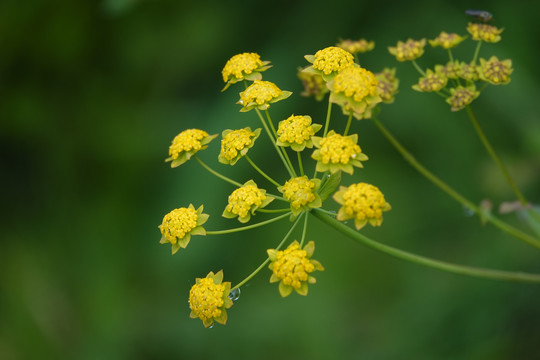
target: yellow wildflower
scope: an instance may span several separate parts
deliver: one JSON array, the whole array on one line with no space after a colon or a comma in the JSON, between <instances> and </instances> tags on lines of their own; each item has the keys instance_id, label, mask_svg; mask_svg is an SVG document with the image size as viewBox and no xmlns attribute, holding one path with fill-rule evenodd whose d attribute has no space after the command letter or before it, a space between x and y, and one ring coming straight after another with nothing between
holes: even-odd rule
<instances>
[{"instance_id":1,"label":"yellow wildflower","mask_svg":"<svg viewBox=\"0 0 540 360\"><path fill-rule=\"evenodd\" d=\"M329 80L341 70L353 64L354 64L354 56L349 52L338 47L331 46L318 51L313 55L305 55L305 59L313 65L308 67L304 71L310 72L321 75L325 81Z\"/></svg>"},{"instance_id":2,"label":"yellow wildflower","mask_svg":"<svg viewBox=\"0 0 540 360\"><path fill-rule=\"evenodd\" d=\"M340 170L353 175L353 167L363 167L361 161L365 161L369 158L362 152L360 147L357 143L358 138L357 134L346 136L339 135L332 130L323 138L315 136L311 138L316 148L311 157L317 161L316 170L320 172L329 171L335 173Z\"/></svg>"},{"instance_id":3,"label":"yellow wildflower","mask_svg":"<svg viewBox=\"0 0 540 360\"><path fill-rule=\"evenodd\" d=\"M476 64L472 63L468 64L464 62L463 62L459 64L459 69L458 73L459 77L471 82L477 81L479 78L479 70L480 70Z\"/></svg>"},{"instance_id":4,"label":"yellow wildflower","mask_svg":"<svg viewBox=\"0 0 540 360\"><path fill-rule=\"evenodd\" d=\"M255 80L246 90L240 93L240 100L236 103L243 106L240 111L245 112L257 108L260 110L266 110L271 104L289 97L293 93L289 91L281 91L273 82L259 80Z\"/></svg>"},{"instance_id":5,"label":"yellow wildflower","mask_svg":"<svg viewBox=\"0 0 540 360\"><path fill-rule=\"evenodd\" d=\"M352 54L363 53L373 50L375 45L374 41L368 41L365 39L360 39L356 41L351 40L347 39L339 42L337 46L343 49Z\"/></svg>"},{"instance_id":6,"label":"yellow wildflower","mask_svg":"<svg viewBox=\"0 0 540 360\"><path fill-rule=\"evenodd\" d=\"M322 76L318 74L304 71L305 70L299 67L297 76L302 82L304 90L300 95L307 97L313 96L317 101L321 101L329 90L326 86L326 83Z\"/></svg>"},{"instance_id":7,"label":"yellow wildflower","mask_svg":"<svg viewBox=\"0 0 540 360\"><path fill-rule=\"evenodd\" d=\"M171 167L173 168L183 164L187 161L197 152L207 148L207 144L218 135L208 135L208 133L202 130L196 129L189 129L183 131L174 138L172 143L169 148L169 157L164 161L171 162Z\"/></svg>"},{"instance_id":8,"label":"yellow wildflower","mask_svg":"<svg viewBox=\"0 0 540 360\"><path fill-rule=\"evenodd\" d=\"M196 210L191 203L188 208L182 207L173 210L164 216L162 224L158 226L162 235L160 242L163 244L168 242L172 244L172 254L174 254L181 248L186 248L192 235L206 235L206 231L202 226L208 219L210 215L202 213L203 209L202 205Z\"/></svg>"},{"instance_id":9,"label":"yellow wildflower","mask_svg":"<svg viewBox=\"0 0 540 360\"><path fill-rule=\"evenodd\" d=\"M511 81L510 76L513 71L512 64L512 60L508 59L500 61L496 56L492 56L488 61L482 58L480 60L480 68L479 75L480 79L488 82L494 85L507 84Z\"/></svg>"},{"instance_id":10,"label":"yellow wildflower","mask_svg":"<svg viewBox=\"0 0 540 360\"><path fill-rule=\"evenodd\" d=\"M435 72L443 74L446 78L451 79L458 79L461 68L460 65L457 61L450 61L445 65L436 65L435 68Z\"/></svg>"},{"instance_id":11,"label":"yellow wildflower","mask_svg":"<svg viewBox=\"0 0 540 360\"><path fill-rule=\"evenodd\" d=\"M306 209L313 208L317 208L322 206L322 201L319 195L316 191L319 189L321 183L320 179L315 178L310 180L306 175L298 177L292 178L286 182L283 186L278 187L278 191L280 191L285 199L290 202L291 210L294 216L296 216Z\"/></svg>"},{"instance_id":12,"label":"yellow wildflower","mask_svg":"<svg viewBox=\"0 0 540 360\"><path fill-rule=\"evenodd\" d=\"M451 96L446 99L446 102L451 105L451 111L458 111L462 109L467 105L471 103L472 101L478 97L479 93L476 89L474 85L465 87L461 86L450 89Z\"/></svg>"},{"instance_id":13,"label":"yellow wildflower","mask_svg":"<svg viewBox=\"0 0 540 360\"><path fill-rule=\"evenodd\" d=\"M390 204L386 202L383 193L376 187L366 183L357 183L347 187L341 186L339 191L336 192L333 197L338 203L342 205L338 212L337 219L343 221L353 218L354 220L356 229L359 230L369 222L373 226L380 226L382 222L382 212L390 210L391 208Z\"/></svg>"},{"instance_id":14,"label":"yellow wildflower","mask_svg":"<svg viewBox=\"0 0 540 360\"><path fill-rule=\"evenodd\" d=\"M298 152L304 150L305 147L312 148L313 144L311 137L323 126L319 124L311 124L312 121L310 116L292 115L288 118L280 122L278 126L277 135L278 135L276 144L280 146L290 146L293 150Z\"/></svg>"},{"instance_id":15,"label":"yellow wildflower","mask_svg":"<svg viewBox=\"0 0 540 360\"><path fill-rule=\"evenodd\" d=\"M299 244L295 239L285 250L281 251L274 249L268 249L267 252L271 262L268 268L273 271L270 279L270 283L279 282L279 291L281 296L285 297L291 294L293 289L300 295L307 295L308 291L308 284L316 284L316 279L309 274L317 270L322 272L325 268L316 260L311 259L315 248L314 241L309 241L301 250Z\"/></svg>"},{"instance_id":16,"label":"yellow wildflower","mask_svg":"<svg viewBox=\"0 0 540 360\"><path fill-rule=\"evenodd\" d=\"M235 165L238 160L243 156L245 156L250 148L253 147L255 141L259 136L261 131L260 127L252 132L250 127L245 127L247 128L236 130L224 130L222 133L221 150L218 159L219 162L225 164Z\"/></svg>"},{"instance_id":17,"label":"yellow wildflower","mask_svg":"<svg viewBox=\"0 0 540 360\"><path fill-rule=\"evenodd\" d=\"M242 53L234 56L228 60L222 71L222 75L223 79L226 84L222 91L226 90L230 85L244 80L248 80L252 81L257 80L261 80L262 78L261 72L266 70L271 67L270 62L268 61L261 61L259 55L255 53Z\"/></svg>"},{"instance_id":18,"label":"yellow wildflower","mask_svg":"<svg viewBox=\"0 0 540 360\"><path fill-rule=\"evenodd\" d=\"M501 40L501 36L500 35L504 29L499 29L494 26L486 24L476 23L469 23L467 27L467 31L471 34L472 40L479 41L483 41L493 43L495 43Z\"/></svg>"},{"instance_id":19,"label":"yellow wildflower","mask_svg":"<svg viewBox=\"0 0 540 360\"><path fill-rule=\"evenodd\" d=\"M412 88L417 91L424 92L435 92L439 91L446 86L448 80L446 76L441 72L435 72L429 69L428 69L425 76L420 78L417 84L413 85Z\"/></svg>"},{"instance_id":20,"label":"yellow wildflower","mask_svg":"<svg viewBox=\"0 0 540 360\"><path fill-rule=\"evenodd\" d=\"M395 47L388 47L389 52L396 57L397 60L401 62L406 61L411 61L416 59L422 56L424 52L424 48L426 44L426 39L422 39L418 41L409 38L406 42L399 41Z\"/></svg>"},{"instance_id":21,"label":"yellow wildflower","mask_svg":"<svg viewBox=\"0 0 540 360\"><path fill-rule=\"evenodd\" d=\"M227 218L234 218L238 216L238 220L242 223L250 221L251 215L255 215L256 210L264 207L275 199L266 195L266 190L258 188L256 184L253 180L249 180L241 187L233 191L233 192L228 198L228 203L222 215Z\"/></svg>"},{"instance_id":22,"label":"yellow wildflower","mask_svg":"<svg viewBox=\"0 0 540 360\"><path fill-rule=\"evenodd\" d=\"M374 74L378 81L379 95L383 103L393 103L394 101L395 94L397 94L399 85L399 80L395 76L396 69L394 68L390 69L385 67L382 72Z\"/></svg>"},{"instance_id":23,"label":"yellow wildflower","mask_svg":"<svg viewBox=\"0 0 540 360\"><path fill-rule=\"evenodd\" d=\"M231 289L231 282L222 282L223 278L223 271L221 270L215 274L211 272L204 278L196 278L196 284L192 286L189 296L189 302L191 311L190 318L200 318L206 328L213 326L214 321L224 325L227 320L227 314L226 310L233 306L233 302L228 296Z\"/></svg>"},{"instance_id":24,"label":"yellow wildflower","mask_svg":"<svg viewBox=\"0 0 540 360\"><path fill-rule=\"evenodd\" d=\"M445 49L449 49L456 46L460 43L466 39L466 36L461 36L455 33L450 33L450 34L443 31L438 37L432 40L429 40L430 45L433 47L440 46Z\"/></svg>"}]
</instances>

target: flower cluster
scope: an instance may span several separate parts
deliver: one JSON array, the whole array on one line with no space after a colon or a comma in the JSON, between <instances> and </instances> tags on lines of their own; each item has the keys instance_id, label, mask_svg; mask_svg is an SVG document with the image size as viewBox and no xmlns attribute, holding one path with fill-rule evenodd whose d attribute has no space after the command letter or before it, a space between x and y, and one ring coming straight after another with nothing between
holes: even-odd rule
<instances>
[{"instance_id":1,"label":"flower cluster","mask_svg":"<svg viewBox=\"0 0 540 360\"><path fill-rule=\"evenodd\" d=\"M215 321L221 324L225 324L227 320L227 314L226 309L230 308L233 304L232 300L228 297L231 287L231 282L222 282L223 278L223 271L221 270L215 274L211 272L204 278L196 278L196 284L190 289L189 302L191 311L190 318L200 318L205 327L211 327Z\"/></svg>"},{"instance_id":2,"label":"flower cluster","mask_svg":"<svg viewBox=\"0 0 540 360\"><path fill-rule=\"evenodd\" d=\"M159 227L162 235L160 242L163 244L168 242L172 244L172 253L174 254L181 248L186 248L190 241L191 235L205 235L206 231L202 226L208 219L210 215L202 213L203 209L202 205L196 210L191 203L188 208L182 207L173 210L164 216L162 223Z\"/></svg>"},{"instance_id":3,"label":"flower cluster","mask_svg":"<svg viewBox=\"0 0 540 360\"><path fill-rule=\"evenodd\" d=\"M424 48L426 44L426 39L422 39L418 41L413 39L409 39L405 42L399 41L395 47L388 47L388 51L395 56L397 60L401 62L408 61L412 61L422 56L424 52Z\"/></svg>"},{"instance_id":4,"label":"flower cluster","mask_svg":"<svg viewBox=\"0 0 540 360\"><path fill-rule=\"evenodd\" d=\"M167 162L171 161L171 167L176 167L186 162L198 151L206 149L211 140L212 140L218 135L210 135L205 131L197 129L189 129L183 131L174 138L169 150L169 156L166 160Z\"/></svg>"},{"instance_id":5,"label":"flower cluster","mask_svg":"<svg viewBox=\"0 0 540 360\"><path fill-rule=\"evenodd\" d=\"M358 138L357 134L345 136L335 133L332 129L324 138L316 136L312 138L316 149L312 155L313 159L317 160L316 170L322 172L329 171L334 174L339 171L343 171L353 175L354 167L363 167L361 161L365 161L369 159L362 151L359 145L357 144Z\"/></svg>"},{"instance_id":6,"label":"flower cluster","mask_svg":"<svg viewBox=\"0 0 540 360\"><path fill-rule=\"evenodd\" d=\"M312 120L310 116L291 115L289 118L280 122L278 127L277 134L278 135L276 144L280 146L286 147L290 146L292 150L299 152L304 150L304 148L313 148L312 136L321 129L322 125L318 124L311 124Z\"/></svg>"},{"instance_id":7,"label":"flower cluster","mask_svg":"<svg viewBox=\"0 0 540 360\"><path fill-rule=\"evenodd\" d=\"M228 199L228 204L222 215L227 218L233 218L238 217L238 219L241 223L245 223L249 221L252 215L255 215L256 210L264 207L275 199L266 195L266 190L258 188L256 184L253 180L250 180L241 187L233 191L233 192Z\"/></svg>"},{"instance_id":8,"label":"flower cluster","mask_svg":"<svg viewBox=\"0 0 540 360\"><path fill-rule=\"evenodd\" d=\"M241 157L246 155L248 151L254 144L256 139L259 137L261 130L260 128L252 132L250 127L245 127L247 128L236 130L224 130L222 134L221 151L218 157L219 163L234 165Z\"/></svg>"}]
</instances>

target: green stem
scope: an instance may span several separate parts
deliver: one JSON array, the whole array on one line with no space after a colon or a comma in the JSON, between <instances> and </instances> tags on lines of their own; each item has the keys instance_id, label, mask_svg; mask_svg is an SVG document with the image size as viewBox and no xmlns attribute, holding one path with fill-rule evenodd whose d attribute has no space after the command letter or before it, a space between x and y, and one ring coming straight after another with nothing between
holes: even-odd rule
<instances>
[{"instance_id":1,"label":"green stem","mask_svg":"<svg viewBox=\"0 0 540 360\"><path fill-rule=\"evenodd\" d=\"M351 124L352 118L353 117L352 112L349 116L345 130L343 136L346 136L347 135Z\"/></svg>"},{"instance_id":2,"label":"green stem","mask_svg":"<svg viewBox=\"0 0 540 360\"><path fill-rule=\"evenodd\" d=\"M263 209L258 209L257 212L268 213L274 213L289 212L290 210L290 206L289 208L279 209L269 209L261 208Z\"/></svg>"},{"instance_id":3,"label":"green stem","mask_svg":"<svg viewBox=\"0 0 540 360\"><path fill-rule=\"evenodd\" d=\"M476 63L479 53L482 42L483 41L478 41L478 43L476 47L474 55L471 63L473 64L477 64Z\"/></svg>"},{"instance_id":4,"label":"green stem","mask_svg":"<svg viewBox=\"0 0 540 360\"><path fill-rule=\"evenodd\" d=\"M307 233L308 217L309 219L307 211L304 216L305 216L304 223L301 240L300 244L300 248L302 248L305 241L306 235Z\"/></svg>"},{"instance_id":5,"label":"green stem","mask_svg":"<svg viewBox=\"0 0 540 360\"><path fill-rule=\"evenodd\" d=\"M413 65L416 69L422 76L426 76L426 74L420 67L415 60L412 60L412 63Z\"/></svg>"},{"instance_id":6,"label":"green stem","mask_svg":"<svg viewBox=\"0 0 540 360\"><path fill-rule=\"evenodd\" d=\"M301 156L301 152L297 151L296 153L297 153L298 162L301 176L304 176L305 175L304 172Z\"/></svg>"},{"instance_id":7,"label":"green stem","mask_svg":"<svg viewBox=\"0 0 540 360\"><path fill-rule=\"evenodd\" d=\"M267 259L254 271L247 277L231 289L232 290L239 288L249 281L251 279L261 270L267 265L270 260L268 256ZM279 250L283 245L297 225L301 217L298 217L289 230L282 240L278 245L275 250Z\"/></svg>"},{"instance_id":8,"label":"green stem","mask_svg":"<svg viewBox=\"0 0 540 360\"><path fill-rule=\"evenodd\" d=\"M296 173L293 166L291 161L285 148L281 147L278 147L282 152L285 157L287 162L295 177L296 177ZM268 122L274 134L276 140L278 136L277 133L277 132L274 126L269 113L268 110L265 110Z\"/></svg>"},{"instance_id":9,"label":"green stem","mask_svg":"<svg viewBox=\"0 0 540 360\"><path fill-rule=\"evenodd\" d=\"M325 138L328 131L330 120L331 115L332 103L330 100L330 97L329 97L327 113L326 121L325 122L325 126L323 134L323 138L324 136Z\"/></svg>"},{"instance_id":10,"label":"green stem","mask_svg":"<svg viewBox=\"0 0 540 360\"><path fill-rule=\"evenodd\" d=\"M380 122L380 121L373 116L373 121L381 132L404 158L407 162L423 175L431 182L464 206L471 210L498 228L515 237L530 245L540 249L540 241L529 235L496 218L488 212L484 211L467 199L453 189L429 171L416 160L392 135Z\"/></svg>"},{"instance_id":11,"label":"green stem","mask_svg":"<svg viewBox=\"0 0 540 360\"><path fill-rule=\"evenodd\" d=\"M498 156L485 135L472 110L468 104L466 108L467 113L481 141L489 154L498 166L503 175L522 205L525 206L529 203L527 201L515 184L515 183L510 174Z\"/></svg>"},{"instance_id":12,"label":"green stem","mask_svg":"<svg viewBox=\"0 0 540 360\"><path fill-rule=\"evenodd\" d=\"M201 160L200 159L197 155L193 155L194 158L208 171L219 178L229 183L238 187L242 186L243 185L223 175L212 169Z\"/></svg>"},{"instance_id":13,"label":"green stem","mask_svg":"<svg viewBox=\"0 0 540 360\"><path fill-rule=\"evenodd\" d=\"M474 277L485 278L497 280L540 283L540 274L535 274L519 272L511 272L495 270L459 265L447 262L437 260L401 250L375 241L365 236L344 224L316 209L312 210L313 215L323 222L357 242L365 245L379 251L395 257L404 260L420 265L452 273Z\"/></svg>"},{"instance_id":14,"label":"green stem","mask_svg":"<svg viewBox=\"0 0 540 360\"><path fill-rule=\"evenodd\" d=\"M453 55L451 50L449 47L448 52L450 62L454 62Z\"/></svg>"},{"instance_id":15,"label":"green stem","mask_svg":"<svg viewBox=\"0 0 540 360\"><path fill-rule=\"evenodd\" d=\"M247 154L245 156L246 160L250 163L253 168L269 181L277 187L282 186L274 180L257 166L251 159Z\"/></svg>"},{"instance_id":16,"label":"green stem","mask_svg":"<svg viewBox=\"0 0 540 360\"><path fill-rule=\"evenodd\" d=\"M219 235L233 233L252 229L266 225L275 222L284 218L290 215L290 212L288 212L284 214L271 219L254 224L249 225L237 228L229 229L225 230L207 231L206 230L206 235Z\"/></svg>"}]
</instances>

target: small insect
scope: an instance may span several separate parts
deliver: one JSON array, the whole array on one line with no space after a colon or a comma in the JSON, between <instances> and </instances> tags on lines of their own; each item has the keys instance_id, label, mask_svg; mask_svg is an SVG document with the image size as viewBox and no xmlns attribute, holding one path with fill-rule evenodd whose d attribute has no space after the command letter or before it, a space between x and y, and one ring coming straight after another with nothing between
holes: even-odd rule
<instances>
[{"instance_id":1,"label":"small insect","mask_svg":"<svg viewBox=\"0 0 540 360\"><path fill-rule=\"evenodd\" d=\"M483 10L474 10L470 9L465 11L466 15L468 15L473 17L485 23L490 21L493 19L493 15L487 11Z\"/></svg>"}]
</instances>

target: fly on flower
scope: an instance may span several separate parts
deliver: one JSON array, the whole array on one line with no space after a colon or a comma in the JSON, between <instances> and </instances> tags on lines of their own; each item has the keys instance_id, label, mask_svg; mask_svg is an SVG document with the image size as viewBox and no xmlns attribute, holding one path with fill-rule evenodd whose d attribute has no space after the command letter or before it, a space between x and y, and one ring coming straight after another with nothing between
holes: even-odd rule
<instances>
[{"instance_id":1,"label":"fly on flower","mask_svg":"<svg viewBox=\"0 0 540 360\"><path fill-rule=\"evenodd\" d=\"M470 9L465 11L466 15L471 16L480 21L484 23L486 23L492 20L493 19L493 15L487 11L483 10L476 10Z\"/></svg>"}]
</instances>

